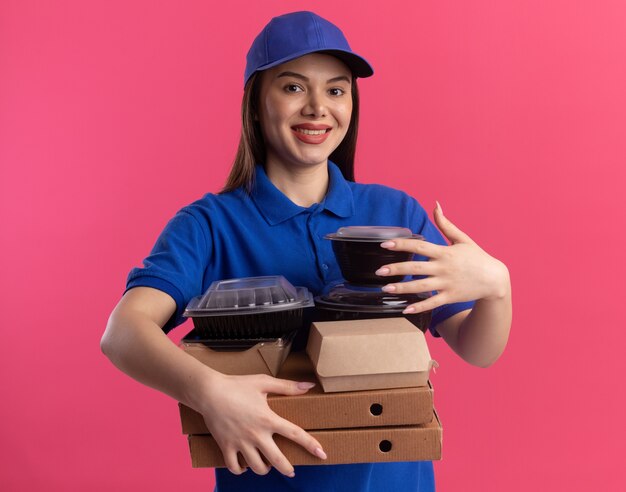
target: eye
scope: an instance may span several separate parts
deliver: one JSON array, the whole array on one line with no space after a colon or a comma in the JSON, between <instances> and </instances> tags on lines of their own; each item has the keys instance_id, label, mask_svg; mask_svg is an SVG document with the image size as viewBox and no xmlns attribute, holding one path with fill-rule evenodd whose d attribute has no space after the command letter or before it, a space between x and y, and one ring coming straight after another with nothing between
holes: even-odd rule
<instances>
[{"instance_id":1,"label":"eye","mask_svg":"<svg viewBox=\"0 0 626 492\"><path fill-rule=\"evenodd\" d=\"M336 88L329 89L329 94L332 96L340 96L345 94L346 92L344 89L336 87Z\"/></svg>"},{"instance_id":2,"label":"eye","mask_svg":"<svg viewBox=\"0 0 626 492\"><path fill-rule=\"evenodd\" d=\"M299 85L295 84L287 84L284 88L285 91L289 93L295 93L302 92L303 90Z\"/></svg>"}]
</instances>

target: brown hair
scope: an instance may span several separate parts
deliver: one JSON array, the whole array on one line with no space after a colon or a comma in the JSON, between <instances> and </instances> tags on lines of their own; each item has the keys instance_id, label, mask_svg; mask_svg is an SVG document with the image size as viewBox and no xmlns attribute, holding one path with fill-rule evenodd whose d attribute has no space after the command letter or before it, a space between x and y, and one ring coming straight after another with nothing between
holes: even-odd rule
<instances>
[{"instance_id":1,"label":"brown hair","mask_svg":"<svg viewBox=\"0 0 626 492\"><path fill-rule=\"evenodd\" d=\"M242 129L237 152L231 170L224 187L220 193L226 193L243 186L249 193L252 188L255 176L255 164L264 162L266 155L266 149L259 122L254 118L258 113L258 107L261 77L259 71L251 76L245 87L241 107ZM353 104L350 124L345 137L328 159L338 166L346 180L354 181L354 162L358 132L359 110L359 98L356 77L353 77L351 88L352 100Z\"/></svg>"}]
</instances>

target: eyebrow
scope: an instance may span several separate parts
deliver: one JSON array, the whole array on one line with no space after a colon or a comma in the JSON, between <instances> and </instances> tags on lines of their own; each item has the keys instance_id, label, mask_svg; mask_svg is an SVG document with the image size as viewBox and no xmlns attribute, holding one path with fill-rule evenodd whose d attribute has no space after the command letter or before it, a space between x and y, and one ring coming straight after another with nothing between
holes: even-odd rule
<instances>
[{"instance_id":1,"label":"eyebrow","mask_svg":"<svg viewBox=\"0 0 626 492\"><path fill-rule=\"evenodd\" d=\"M299 79L309 83L309 78L301 74L294 72L289 71L285 71L280 73L276 78L287 77L291 77ZM351 80L348 76L342 75L330 79L325 83L332 83L341 81L345 81L351 84Z\"/></svg>"}]
</instances>

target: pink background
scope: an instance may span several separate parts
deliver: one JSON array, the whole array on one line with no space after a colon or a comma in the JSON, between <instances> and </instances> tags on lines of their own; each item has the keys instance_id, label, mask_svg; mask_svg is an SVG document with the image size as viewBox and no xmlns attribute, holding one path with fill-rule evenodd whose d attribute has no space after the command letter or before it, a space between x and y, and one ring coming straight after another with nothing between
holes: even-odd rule
<instances>
[{"instance_id":1,"label":"pink background","mask_svg":"<svg viewBox=\"0 0 626 492\"><path fill-rule=\"evenodd\" d=\"M9 490L211 490L213 471L192 469L174 401L123 376L100 352L99 343L108 315L122 293L127 272L147 254L162 227L178 208L223 184L236 145L244 57L253 37L272 15L311 7L343 27L353 47L372 61L377 75L362 82L362 127L356 174L359 181L384 183L411 192L431 211L437 198L451 220L510 268L514 290L514 323L508 349L496 365L484 371L464 364L439 340L429 340L431 351L441 366L434 378L436 404L444 425L444 459L435 466L441 491L626 490L623 461L626 454L623 387L625 334L622 298L624 292L626 121L626 8L622 1L547 1L261 2L44 1L5 0L0 3L0 180L2 341L0 345L0 488Z\"/></svg>"}]
</instances>

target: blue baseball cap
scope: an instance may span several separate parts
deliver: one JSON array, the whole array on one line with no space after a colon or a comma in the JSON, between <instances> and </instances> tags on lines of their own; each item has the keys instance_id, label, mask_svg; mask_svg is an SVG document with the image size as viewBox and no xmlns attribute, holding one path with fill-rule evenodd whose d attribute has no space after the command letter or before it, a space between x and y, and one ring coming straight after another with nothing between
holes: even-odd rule
<instances>
[{"instance_id":1,"label":"blue baseball cap","mask_svg":"<svg viewBox=\"0 0 626 492\"><path fill-rule=\"evenodd\" d=\"M312 12L300 11L275 17L269 22L255 39L247 55L244 79L244 86L255 72L268 69L307 54L319 52L329 54L339 59L347 65L355 77L368 77L374 74L370 64L362 57L353 52L341 30L332 23Z\"/></svg>"}]
</instances>

